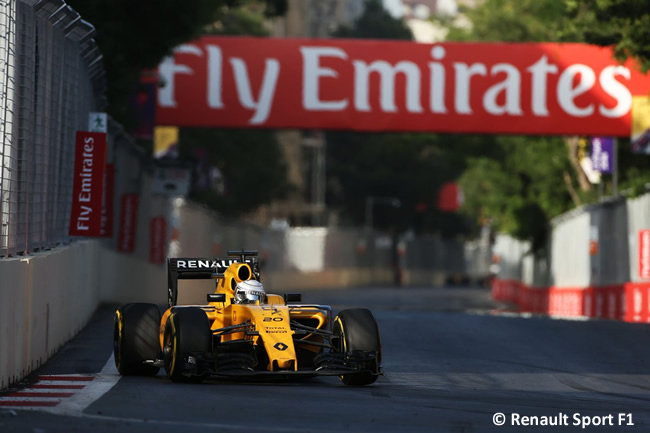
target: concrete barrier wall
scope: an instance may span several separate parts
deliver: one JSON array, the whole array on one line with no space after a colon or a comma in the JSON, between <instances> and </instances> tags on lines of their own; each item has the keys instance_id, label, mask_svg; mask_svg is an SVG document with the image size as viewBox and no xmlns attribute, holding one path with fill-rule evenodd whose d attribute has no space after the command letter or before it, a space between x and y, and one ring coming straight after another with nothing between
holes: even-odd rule
<instances>
[{"instance_id":1,"label":"concrete barrier wall","mask_svg":"<svg viewBox=\"0 0 650 433\"><path fill-rule=\"evenodd\" d=\"M140 302L166 303L166 269L162 266L149 264L145 261L129 255L121 254L102 246L100 241L84 241L23 258L0 259L0 389L19 380L41 365L87 324L98 305L103 302L119 303Z\"/></svg>"},{"instance_id":2,"label":"concrete barrier wall","mask_svg":"<svg viewBox=\"0 0 650 433\"><path fill-rule=\"evenodd\" d=\"M19 379L30 371L28 339L28 293L24 288L28 277L28 266L20 260L13 259L0 261L0 272L2 288L0 292L0 389L9 383Z\"/></svg>"},{"instance_id":3,"label":"concrete barrier wall","mask_svg":"<svg viewBox=\"0 0 650 433\"><path fill-rule=\"evenodd\" d=\"M41 365L67 341L84 327L100 302L98 283L98 246L96 242L88 241L22 258L0 260L0 389L20 379Z\"/></svg>"},{"instance_id":4,"label":"concrete barrier wall","mask_svg":"<svg viewBox=\"0 0 650 433\"><path fill-rule=\"evenodd\" d=\"M98 247L100 262L98 277L99 297L101 302L114 303L119 304L133 302L147 302L162 305L167 303L167 278L165 266L152 264L145 260L134 255L125 254L103 247Z\"/></svg>"}]
</instances>

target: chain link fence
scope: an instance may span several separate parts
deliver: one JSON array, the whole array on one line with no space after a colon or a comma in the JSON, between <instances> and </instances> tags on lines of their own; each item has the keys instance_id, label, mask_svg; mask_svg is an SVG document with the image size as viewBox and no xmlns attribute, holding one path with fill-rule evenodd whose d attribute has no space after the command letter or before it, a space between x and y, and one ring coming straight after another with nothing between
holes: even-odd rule
<instances>
[{"instance_id":1,"label":"chain link fence","mask_svg":"<svg viewBox=\"0 0 650 433\"><path fill-rule=\"evenodd\" d=\"M101 58L93 37L95 29L61 0L24 1L20 0L5 0L0 3L0 130L0 215L2 222L0 234L0 256L10 256L36 251L69 241L67 234L70 209L74 156L74 131L87 129L89 112L101 110L105 104L103 96L105 81Z\"/></svg>"},{"instance_id":2,"label":"chain link fence","mask_svg":"<svg viewBox=\"0 0 650 433\"><path fill-rule=\"evenodd\" d=\"M0 255L7 254L9 247L9 223L12 218L9 213L14 210L9 206L16 201L15 195L16 187L13 180L12 171L14 165L13 130L15 104L16 80L15 76L16 48L16 0L3 0L0 4L0 111L1 117L0 126Z\"/></svg>"}]
</instances>

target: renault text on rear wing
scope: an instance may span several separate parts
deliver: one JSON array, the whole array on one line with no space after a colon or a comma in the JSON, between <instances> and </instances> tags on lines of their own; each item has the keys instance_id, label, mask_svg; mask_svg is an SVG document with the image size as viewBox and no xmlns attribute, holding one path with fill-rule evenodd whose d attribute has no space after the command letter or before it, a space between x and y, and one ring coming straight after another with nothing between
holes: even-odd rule
<instances>
[{"instance_id":1,"label":"renault text on rear wing","mask_svg":"<svg viewBox=\"0 0 650 433\"><path fill-rule=\"evenodd\" d=\"M176 305L178 292L178 279L211 279L221 276L232 263L244 262L249 264L256 278L260 280L259 262L257 256L257 251L228 251L228 257L212 258L168 258L168 304L170 307Z\"/></svg>"}]
</instances>

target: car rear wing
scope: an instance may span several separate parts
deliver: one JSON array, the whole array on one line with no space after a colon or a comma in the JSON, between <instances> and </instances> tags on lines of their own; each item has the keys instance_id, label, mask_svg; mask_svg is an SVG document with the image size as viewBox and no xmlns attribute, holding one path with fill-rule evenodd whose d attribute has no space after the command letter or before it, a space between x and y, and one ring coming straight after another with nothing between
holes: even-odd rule
<instances>
[{"instance_id":1,"label":"car rear wing","mask_svg":"<svg viewBox=\"0 0 650 433\"><path fill-rule=\"evenodd\" d=\"M213 279L223 275L226 269L233 263L248 263L257 279L260 280L260 273L258 255L257 251L228 251L228 257L208 258L167 258L168 287L168 305L171 307L176 305L178 294L178 279Z\"/></svg>"}]
</instances>

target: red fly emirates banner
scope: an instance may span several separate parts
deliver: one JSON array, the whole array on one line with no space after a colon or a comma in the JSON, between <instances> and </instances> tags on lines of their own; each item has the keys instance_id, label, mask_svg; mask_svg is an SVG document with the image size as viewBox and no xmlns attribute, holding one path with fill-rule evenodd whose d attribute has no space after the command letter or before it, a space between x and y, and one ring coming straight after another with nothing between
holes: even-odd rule
<instances>
[{"instance_id":1,"label":"red fly emirates banner","mask_svg":"<svg viewBox=\"0 0 650 433\"><path fill-rule=\"evenodd\" d=\"M114 191L114 186L115 168L114 164L106 164L105 169L104 186L104 190L102 212L100 231L101 236L111 238L113 234Z\"/></svg>"},{"instance_id":2,"label":"red fly emirates banner","mask_svg":"<svg viewBox=\"0 0 650 433\"><path fill-rule=\"evenodd\" d=\"M73 191L69 232L70 236L101 236L102 210L104 191L103 192L106 160L106 134L86 131L76 131L76 149L74 169Z\"/></svg>"},{"instance_id":3,"label":"red fly emirates banner","mask_svg":"<svg viewBox=\"0 0 650 433\"><path fill-rule=\"evenodd\" d=\"M130 193L128 194L122 194L120 202L121 202L117 250L123 252L131 252L135 251L135 246L137 231L138 210L139 202L139 195Z\"/></svg>"},{"instance_id":4,"label":"red fly emirates banner","mask_svg":"<svg viewBox=\"0 0 650 433\"><path fill-rule=\"evenodd\" d=\"M647 95L650 79L631 61L621 65L613 58L611 49L581 44L531 43L454 43L426 44L396 41L358 40L309 40L231 37L206 37L180 47L158 67L161 77L166 84L158 94L157 124L187 126L293 128L346 129L369 131L431 131L471 133L573 134L630 136L633 95Z\"/></svg>"},{"instance_id":5,"label":"red fly emirates banner","mask_svg":"<svg viewBox=\"0 0 650 433\"><path fill-rule=\"evenodd\" d=\"M159 264L164 264L166 259L166 218L162 216L158 216L150 219L150 250L149 259L150 263Z\"/></svg>"}]
</instances>

